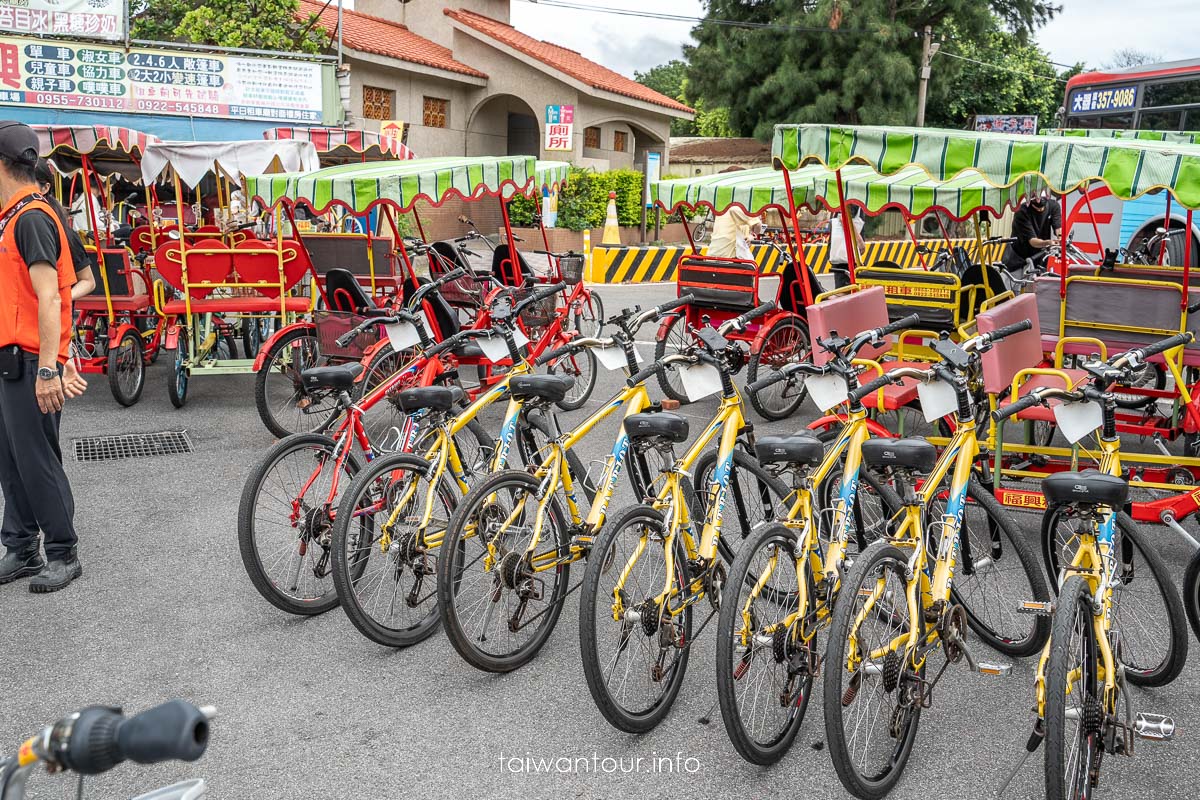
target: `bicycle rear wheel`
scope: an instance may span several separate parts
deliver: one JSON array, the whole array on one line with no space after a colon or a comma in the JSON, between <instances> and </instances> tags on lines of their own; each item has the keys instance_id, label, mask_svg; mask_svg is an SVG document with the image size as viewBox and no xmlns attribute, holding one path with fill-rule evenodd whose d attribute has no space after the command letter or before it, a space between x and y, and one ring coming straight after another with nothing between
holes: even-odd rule
<instances>
[{"instance_id":1,"label":"bicycle rear wheel","mask_svg":"<svg viewBox=\"0 0 1200 800\"><path fill-rule=\"evenodd\" d=\"M449 517L455 508L456 493L444 478L433 489L427 475L431 464L418 456L400 453L377 459L356 478L339 505L332 541L334 582L342 608L356 628L371 640L389 647L407 647L422 641L434 633L439 623L436 592L437 560ZM429 501L432 518L424 528L420 524Z\"/></svg>"},{"instance_id":2,"label":"bicycle rear wheel","mask_svg":"<svg viewBox=\"0 0 1200 800\"><path fill-rule=\"evenodd\" d=\"M1184 609L1169 569L1157 551L1147 545L1141 530L1124 512L1117 514L1117 534L1113 543L1120 555L1113 604L1113 627L1121 633L1121 657L1127 680L1133 685L1153 687L1169 684L1181 673L1186 662L1188 643ZM1094 522L1069 516L1064 508L1051 508L1043 516L1042 534L1043 556L1054 587L1062 566L1070 563L1077 549L1080 524L1093 531Z\"/></svg>"},{"instance_id":3,"label":"bicycle rear wheel","mask_svg":"<svg viewBox=\"0 0 1200 800\"><path fill-rule=\"evenodd\" d=\"M922 711L917 681L924 677L924 660L919 670L913 670L902 644L898 649L891 643L905 640L913 633L919 638L924 634L923 614L910 618L906 606L906 574L909 552L881 540L868 547L843 579L831 622L824 671L824 709L827 741L835 768L844 787L857 797L872 800L886 796L901 777L912 750ZM854 662L848 661L854 644ZM872 652L885 654L870 658Z\"/></svg>"},{"instance_id":4,"label":"bicycle rear wheel","mask_svg":"<svg viewBox=\"0 0 1200 800\"><path fill-rule=\"evenodd\" d=\"M328 360L321 356L318 339L311 329L299 328L285 334L271 346L255 379L255 401L261 420L271 433L281 438L294 433L305 433L317 430L337 410L337 398L335 392L323 390L311 392L305 388L300 376L308 368L324 365Z\"/></svg>"},{"instance_id":5,"label":"bicycle rear wheel","mask_svg":"<svg viewBox=\"0 0 1200 800\"><path fill-rule=\"evenodd\" d=\"M1087 800L1092 797L1092 773L1100 757L1103 707L1098 676L1098 655L1092 621L1091 592L1082 576L1072 576L1064 583L1053 621L1049 654L1045 669L1045 751L1044 772L1047 800Z\"/></svg>"},{"instance_id":6,"label":"bicycle rear wheel","mask_svg":"<svg viewBox=\"0 0 1200 800\"><path fill-rule=\"evenodd\" d=\"M534 529L539 481L527 473L510 470L491 475L461 500L450 520L438 564L438 603L442 621L451 644L468 663L483 671L500 673L514 671L535 657L553 632L561 612L569 580L569 564L557 564L558 555L567 547L567 526L556 501L550 501L537 548L532 557L527 555Z\"/></svg>"},{"instance_id":7,"label":"bicycle rear wheel","mask_svg":"<svg viewBox=\"0 0 1200 800\"><path fill-rule=\"evenodd\" d=\"M583 406L594 390L598 377L597 373L598 363L596 355L589 349L584 350L558 359L548 367L548 372L572 377L575 383L563 399L555 404L564 410L576 410Z\"/></svg>"},{"instance_id":8,"label":"bicycle rear wheel","mask_svg":"<svg viewBox=\"0 0 1200 800\"><path fill-rule=\"evenodd\" d=\"M338 599L331 575L332 567L330 550L333 522L330 513L360 467L354 454L347 454L332 505L326 506L332 488L335 444L332 438L315 434L298 434L282 440L269 450L255 468L244 486L239 506L238 533L240 555L251 582L263 597L278 608L296 615L313 615L325 612L337 605Z\"/></svg>"},{"instance_id":9,"label":"bicycle rear wheel","mask_svg":"<svg viewBox=\"0 0 1200 800\"><path fill-rule=\"evenodd\" d=\"M725 511L720 528L720 535L717 541L719 554L726 564L732 564L744 542L760 525L782 517L787 510L783 504L790 492L780 480L771 475L752 456L735 449L726 491ZM713 484L719 452L714 449L701 456L694 469L693 486L697 507L694 513L699 521L706 519L710 490Z\"/></svg>"},{"instance_id":10,"label":"bicycle rear wheel","mask_svg":"<svg viewBox=\"0 0 1200 800\"><path fill-rule=\"evenodd\" d=\"M1193 555L1187 567L1183 583L1183 596L1186 613L1196 637L1200 640L1200 551Z\"/></svg>"},{"instance_id":11,"label":"bicycle rear wheel","mask_svg":"<svg viewBox=\"0 0 1200 800\"><path fill-rule=\"evenodd\" d=\"M809 702L816 663L816 634L806 642L800 631L817 601L806 554L796 558L797 532L777 523L764 528L745 543L732 567L720 610L717 638L717 692L725 728L734 747L745 760L764 766L778 761L791 746L801 726ZM807 608L798 608L800 581L807 585ZM815 618L807 620L815 626Z\"/></svg>"},{"instance_id":12,"label":"bicycle rear wheel","mask_svg":"<svg viewBox=\"0 0 1200 800\"><path fill-rule=\"evenodd\" d=\"M686 557L682 543L676 537L673 573L667 578L662 514L648 505L631 506L602 531L589 558L580 599L580 645L585 677L591 694L602 715L614 727L627 733L643 733L653 729L666 717L681 688L689 658L692 629L692 609L690 605L673 614L651 602L668 585L676 602L687 588ZM614 619L616 597L620 597L623 608L618 619ZM616 581L628 572L620 588Z\"/></svg>"}]
</instances>

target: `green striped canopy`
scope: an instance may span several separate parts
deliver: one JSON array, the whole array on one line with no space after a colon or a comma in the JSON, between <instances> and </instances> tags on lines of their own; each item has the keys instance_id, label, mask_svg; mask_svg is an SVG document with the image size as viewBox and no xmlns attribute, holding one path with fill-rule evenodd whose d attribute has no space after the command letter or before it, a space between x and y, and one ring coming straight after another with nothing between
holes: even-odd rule
<instances>
[{"instance_id":1,"label":"green striped canopy","mask_svg":"<svg viewBox=\"0 0 1200 800\"><path fill-rule=\"evenodd\" d=\"M548 188L555 191L564 186L567 181L570 169L570 163L559 161L544 161L538 160L536 164L536 188Z\"/></svg>"},{"instance_id":2,"label":"green striped canopy","mask_svg":"<svg viewBox=\"0 0 1200 800\"><path fill-rule=\"evenodd\" d=\"M1155 189L1167 189L1185 208L1200 208L1200 145L1180 144L1133 139L1039 136L916 128L814 125L778 125L775 130L773 153L789 170L817 161L834 170L853 163L870 165L878 174L891 175L906 167L916 165L938 180L947 180L973 170L992 186L1010 186L1024 178L1040 176L1054 193L1064 194L1099 179L1120 199L1129 200Z\"/></svg>"},{"instance_id":3,"label":"green striped canopy","mask_svg":"<svg viewBox=\"0 0 1200 800\"><path fill-rule=\"evenodd\" d=\"M1015 207L1030 187L1040 189L1041 181L1020 182L1009 187L994 187L976 174L966 174L947 181L936 180L917 167L907 167L894 175L882 176L869 166L856 165L843 169L842 176L846 202L863 207L871 215L887 210L901 210L912 216L921 216L933 210L943 211L958 221L984 208L999 216L1006 207ZM752 215L768 208L788 209L782 170L759 168L709 176L653 182L650 186L651 199L670 213L683 206L692 209L705 206L720 214L736 205ZM795 206L816 210L819 203L833 209L839 206L836 173L818 163L789 172Z\"/></svg>"},{"instance_id":4,"label":"green striped canopy","mask_svg":"<svg viewBox=\"0 0 1200 800\"><path fill-rule=\"evenodd\" d=\"M248 195L271 207L280 202L305 204L319 214L336 205L361 214L382 202L401 212L407 210L420 198L438 205L452 195L472 199L484 196L510 196L528 190L538 173L534 158L529 156L479 157L433 158L342 165L301 173L256 176L246 178ZM545 173L546 178L558 175L558 167L549 167Z\"/></svg>"},{"instance_id":5,"label":"green striped canopy","mask_svg":"<svg viewBox=\"0 0 1200 800\"><path fill-rule=\"evenodd\" d=\"M1042 130L1043 135L1107 139L1138 139L1148 141L1159 141L1173 143L1194 144L1200 141L1200 132L1183 132L1119 129L1074 129L1054 128Z\"/></svg>"}]
</instances>

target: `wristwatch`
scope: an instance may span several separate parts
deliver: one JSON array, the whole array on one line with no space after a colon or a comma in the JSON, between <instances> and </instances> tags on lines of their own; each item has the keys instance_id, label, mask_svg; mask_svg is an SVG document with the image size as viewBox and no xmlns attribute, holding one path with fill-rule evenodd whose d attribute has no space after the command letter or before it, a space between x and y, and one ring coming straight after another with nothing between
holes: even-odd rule
<instances>
[{"instance_id":1,"label":"wristwatch","mask_svg":"<svg viewBox=\"0 0 1200 800\"><path fill-rule=\"evenodd\" d=\"M56 369L45 367L40 367L37 372L38 379L43 380L52 380L58 378L59 374Z\"/></svg>"}]
</instances>

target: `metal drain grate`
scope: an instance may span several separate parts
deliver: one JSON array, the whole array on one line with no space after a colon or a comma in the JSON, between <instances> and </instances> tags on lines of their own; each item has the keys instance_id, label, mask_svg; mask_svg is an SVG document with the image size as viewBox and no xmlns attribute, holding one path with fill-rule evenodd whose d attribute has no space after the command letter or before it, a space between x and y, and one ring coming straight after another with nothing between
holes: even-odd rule
<instances>
[{"instance_id":1,"label":"metal drain grate","mask_svg":"<svg viewBox=\"0 0 1200 800\"><path fill-rule=\"evenodd\" d=\"M192 445L186 431L166 431L144 434L133 434L82 438L73 440L74 450L74 457L77 462L95 462L192 453Z\"/></svg>"}]
</instances>

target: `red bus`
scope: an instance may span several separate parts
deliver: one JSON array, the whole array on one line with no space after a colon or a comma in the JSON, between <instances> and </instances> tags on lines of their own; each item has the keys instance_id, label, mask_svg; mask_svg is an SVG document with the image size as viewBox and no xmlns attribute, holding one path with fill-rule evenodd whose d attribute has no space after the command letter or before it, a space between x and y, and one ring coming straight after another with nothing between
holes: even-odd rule
<instances>
[{"instance_id":1,"label":"red bus","mask_svg":"<svg viewBox=\"0 0 1200 800\"><path fill-rule=\"evenodd\" d=\"M1177 131L1200 130L1200 59L1188 59L1107 71L1086 72L1069 79L1066 89L1064 127Z\"/></svg>"}]
</instances>

